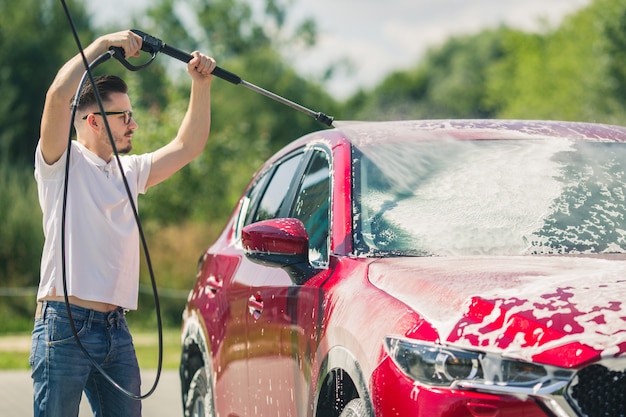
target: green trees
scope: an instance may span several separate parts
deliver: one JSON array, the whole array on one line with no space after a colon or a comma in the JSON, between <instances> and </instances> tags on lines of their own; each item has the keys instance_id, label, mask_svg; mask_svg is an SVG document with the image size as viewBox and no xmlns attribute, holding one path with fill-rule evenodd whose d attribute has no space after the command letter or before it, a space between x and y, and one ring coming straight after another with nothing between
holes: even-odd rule
<instances>
[{"instance_id":1,"label":"green trees","mask_svg":"<svg viewBox=\"0 0 626 417\"><path fill-rule=\"evenodd\" d=\"M349 100L344 110L349 118L469 118L473 117L580 120L623 124L626 120L625 108L626 76L626 0L595 0L590 6L569 16L556 28L547 27L540 33L529 33L504 27L494 30L486 30L475 35L450 39L443 46L429 51L420 64L413 69L392 74L371 92L362 92Z\"/></svg>"},{"instance_id":2,"label":"green trees","mask_svg":"<svg viewBox=\"0 0 626 417\"><path fill-rule=\"evenodd\" d=\"M73 38L67 28L65 16L55 0L25 0L18 2L7 0L0 0L0 90L2 97L0 101L0 287L3 291L0 298L0 316L15 318L12 320L4 320L0 329L17 329L30 324L34 305L33 295L8 297L3 294L6 289L32 287L37 283L42 243L41 213L39 209L32 168L35 148L39 133L39 123L46 91L62 61L74 53ZM76 22L83 29L81 35L90 35L84 10L79 2L69 0Z\"/></svg>"},{"instance_id":3,"label":"green trees","mask_svg":"<svg viewBox=\"0 0 626 417\"><path fill-rule=\"evenodd\" d=\"M487 118L495 116L495 112L486 100L485 94L489 78L489 67L504 54L503 35L508 29L503 28L495 31L485 31L475 35L461 38L457 37L448 40L442 47L430 50L419 65L413 69L392 74L370 93L361 93L349 100L344 111L348 114L348 118L381 120L400 119L457 118Z\"/></svg>"},{"instance_id":4,"label":"green trees","mask_svg":"<svg viewBox=\"0 0 626 417\"><path fill-rule=\"evenodd\" d=\"M0 79L0 89L2 96L0 103L0 163L24 163L31 161L39 133L39 124L45 93L62 61L76 52L71 33L68 29L66 18L57 0L25 0L18 2L7 0L0 0ZM89 36L87 17L80 2L72 0L67 2L72 8L77 25L83 29L81 35Z\"/></svg>"},{"instance_id":5,"label":"green trees","mask_svg":"<svg viewBox=\"0 0 626 417\"><path fill-rule=\"evenodd\" d=\"M587 9L568 17L559 28L540 35L509 31L503 39L505 54L491 66L488 100L496 110L499 117L533 118L614 122L619 123L623 110L616 100L618 96L609 68L612 58L610 50L612 42L607 36L607 30L614 25L617 9L626 10L626 1L610 2L599 0ZM607 13L607 7L614 10Z\"/></svg>"},{"instance_id":6,"label":"green trees","mask_svg":"<svg viewBox=\"0 0 626 417\"><path fill-rule=\"evenodd\" d=\"M215 80L213 87L212 130L209 143L203 155L177 175L150 192L142 202L142 213L149 218L163 222L177 222L183 219L195 221L224 221L252 174L269 155L294 138L304 133L322 128L317 122L293 110L239 86L235 86L222 80ZM315 25L306 19L291 34L283 27L287 10L285 4L276 0L266 0L262 11L254 11L248 2L241 0L196 0L192 1L160 0L138 24L143 30L163 39L169 44L190 51L197 49L216 57L219 66L241 76L245 80L297 102L323 108L329 112L337 108L335 101L318 86L300 77L278 52L279 47L294 43L309 44L315 39ZM138 145L138 149L152 149L172 138L181 119L187 99L188 81L186 77L177 77L170 88L167 105L150 114L149 128L158 130L146 132L140 118L142 132L137 135L146 146ZM184 65L165 56L159 56L159 64L167 67L169 71L182 71ZM155 109L147 99L146 108ZM194 13L183 13L186 7Z\"/></svg>"}]
</instances>

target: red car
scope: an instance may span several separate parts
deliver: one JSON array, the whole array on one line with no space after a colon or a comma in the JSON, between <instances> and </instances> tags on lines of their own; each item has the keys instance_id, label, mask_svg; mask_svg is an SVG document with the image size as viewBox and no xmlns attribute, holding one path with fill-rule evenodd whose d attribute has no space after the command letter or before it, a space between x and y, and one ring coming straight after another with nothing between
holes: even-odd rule
<instances>
[{"instance_id":1,"label":"red car","mask_svg":"<svg viewBox=\"0 0 626 417\"><path fill-rule=\"evenodd\" d=\"M338 128L309 134L284 147L259 170L244 193L222 234L200 259L197 279L183 315L181 377L185 413L189 416L333 417L338 416L543 417L547 416L626 416L626 128L595 124L538 121L440 120L391 122L341 123Z\"/></svg>"}]
</instances>

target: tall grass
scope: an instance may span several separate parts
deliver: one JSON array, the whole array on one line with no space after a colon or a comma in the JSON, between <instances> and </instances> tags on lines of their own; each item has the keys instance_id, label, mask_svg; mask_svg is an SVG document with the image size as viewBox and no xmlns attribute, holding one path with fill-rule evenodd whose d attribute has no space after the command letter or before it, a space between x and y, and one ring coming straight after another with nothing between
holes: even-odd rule
<instances>
[{"instance_id":1,"label":"tall grass","mask_svg":"<svg viewBox=\"0 0 626 417\"><path fill-rule=\"evenodd\" d=\"M198 259L213 241L219 232L221 225L212 225L204 223L183 223L175 225L162 226L153 222L145 226L149 252L153 267L163 322L165 327L178 327L181 323L181 316L189 292L195 284ZM132 313L136 317L137 325L152 328L156 327L156 308L148 269L144 257L142 267L140 282L139 306L137 311Z\"/></svg>"},{"instance_id":2,"label":"tall grass","mask_svg":"<svg viewBox=\"0 0 626 417\"><path fill-rule=\"evenodd\" d=\"M12 164L5 160L0 167L0 316L6 318L0 321L0 333L18 331L32 326L32 317L35 308L34 289L38 282L41 251L43 240L41 217L32 167Z\"/></svg>"}]
</instances>

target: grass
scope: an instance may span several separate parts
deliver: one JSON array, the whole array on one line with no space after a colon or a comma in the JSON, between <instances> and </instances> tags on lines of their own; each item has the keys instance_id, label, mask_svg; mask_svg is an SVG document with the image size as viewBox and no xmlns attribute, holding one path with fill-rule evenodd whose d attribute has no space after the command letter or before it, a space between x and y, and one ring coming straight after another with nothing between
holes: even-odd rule
<instances>
[{"instance_id":1,"label":"grass","mask_svg":"<svg viewBox=\"0 0 626 417\"><path fill-rule=\"evenodd\" d=\"M158 336L156 332L150 333L142 332L144 333L133 334L133 337L140 368L145 369L156 369L158 362ZM180 362L181 351L180 332L179 328L173 329L163 329L163 369L178 369Z\"/></svg>"},{"instance_id":2,"label":"grass","mask_svg":"<svg viewBox=\"0 0 626 417\"><path fill-rule=\"evenodd\" d=\"M16 334L0 336L0 370L24 370L29 369L30 334ZM141 369L155 369L158 364L158 337L156 332L132 332L139 364ZM180 343L180 330L176 328L163 329L163 361L162 365L163 369L178 369L180 361L181 348Z\"/></svg>"}]
</instances>

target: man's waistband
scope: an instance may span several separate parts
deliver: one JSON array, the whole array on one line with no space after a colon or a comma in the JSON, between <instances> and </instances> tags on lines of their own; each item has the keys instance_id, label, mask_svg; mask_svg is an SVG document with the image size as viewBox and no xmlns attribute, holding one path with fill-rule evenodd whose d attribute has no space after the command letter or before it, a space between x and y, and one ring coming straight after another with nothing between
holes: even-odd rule
<instances>
[{"instance_id":1,"label":"man's waistband","mask_svg":"<svg viewBox=\"0 0 626 417\"><path fill-rule=\"evenodd\" d=\"M126 311L121 307L118 308L109 312L103 312L86 308L72 304L70 304L70 309L73 319L90 319L96 321L110 321L111 317L121 315L125 315ZM67 316L67 307L65 302L44 300L38 302L35 314L35 319L45 318L46 314L50 313Z\"/></svg>"}]
</instances>

